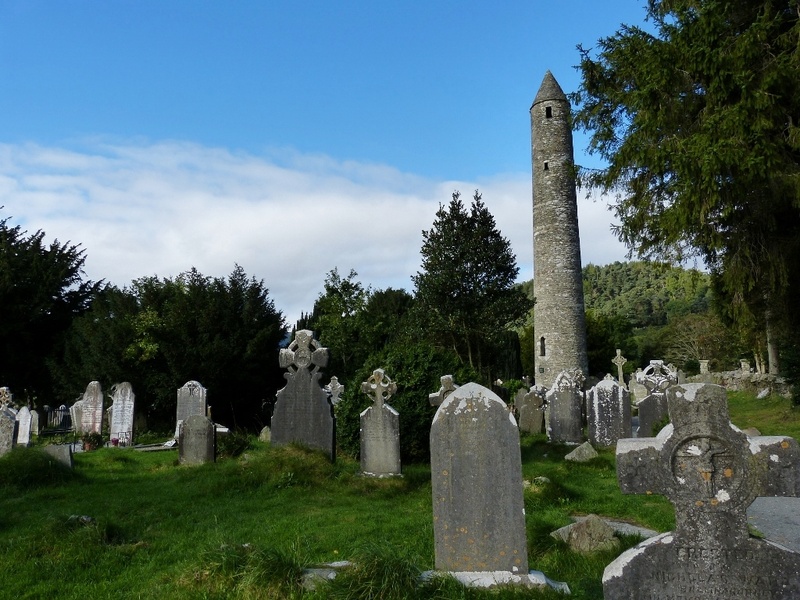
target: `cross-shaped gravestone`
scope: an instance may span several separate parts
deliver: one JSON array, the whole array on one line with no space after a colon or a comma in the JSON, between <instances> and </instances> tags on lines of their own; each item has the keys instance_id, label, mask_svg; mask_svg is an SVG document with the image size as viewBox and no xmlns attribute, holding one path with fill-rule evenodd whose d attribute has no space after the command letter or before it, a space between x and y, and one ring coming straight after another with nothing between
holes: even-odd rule
<instances>
[{"instance_id":1,"label":"cross-shaped gravestone","mask_svg":"<svg viewBox=\"0 0 800 600\"><path fill-rule=\"evenodd\" d=\"M712 384L687 384L668 388L666 394L671 422L655 438L621 439L617 446L617 473L622 492L632 494L663 494L675 505L676 531L659 535L624 553L606 568L603 578L605 600L646 600L677 597L682 600L770 599L800 598L800 555L762 540L749 537L746 510L757 496L796 496L800 491L800 449L792 437L749 437L729 422L726 389Z\"/></svg>"},{"instance_id":2,"label":"cross-shaped gravestone","mask_svg":"<svg viewBox=\"0 0 800 600\"><path fill-rule=\"evenodd\" d=\"M612 362L617 367L618 371L618 381L621 386L626 387L624 379L623 365L627 362L626 358L621 355L621 349L616 349L616 355Z\"/></svg>"},{"instance_id":3,"label":"cross-shaped gravestone","mask_svg":"<svg viewBox=\"0 0 800 600\"><path fill-rule=\"evenodd\" d=\"M280 349L279 360L280 368L287 368L290 374L294 374L300 369L308 369L313 365L314 367L312 372L316 373L320 367L326 367L328 360L328 349L321 347L318 341L313 338L313 332L306 330L298 330L295 335L295 340L285 349Z\"/></svg>"},{"instance_id":4,"label":"cross-shaped gravestone","mask_svg":"<svg viewBox=\"0 0 800 600\"><path fill-rule=\"evenodd\" d=\"M639 419L638 437L648 437L653 434L653 427L661 423L668 414L665 391L671 386L677 384L677 374L671 365L665 366L663 360L651 360L649 366L642 371L637 371L636 376L637 382L644 385L649 394L637 403Z\"/></svg>"},{"instance_id":5,"label":"cross-shaped gravestone","mask_svg":"<svg viewBox=\"0 0 800 600\"><path fill-rule=\"evenodd\" d=\"M455 384L452 375L445 375L440 378L441 386L437 392L429 395L429 402L431 406L440 406L447 397L459 387L459 386Z\"/></svg>"},{"instance_id":6,"label":"cross-shaped gravestone","mask_svg":"<svg viewBox=\"0 0 800 600\"><path fill-rule=\"evenodd\" d=\"M385 373L382 369L376 369L367 381L362 383L361 390L373 400L373 404L362 412L360 416L361 429L360 433L361 453L360 458L362 473L374 476L386 476L399 475L401 471L399 436L399 413L386 402L397 390L397 386Z\"/></svg>"},{"instance_id":7,"label":"cross-shaped gravestone","mask_svg":"<svg viewBox=\"0 0 800 600\"><path fill-rule=\"evenodd\" d=\"M13 395L8 387L0 387L0 410L6 410L10 408L13 404Z\"/></svg>"},{"instance_id":8,"label":"cross-shaped gravestone","mask_svg":"<svg viewBox=\"0 0 800 600\"><path fill-rule=\"evenodd\" d=\"M295 333L295 338L286 349L281 349L279 357L280 367L288 369L284 375L288 384L277 392L275 405L271 421L271 444L282 445L295 442L319 449L326 453L332 461L335 460L335 419L331 402L319 382L321 375L320 368L328 364L328 349L321 347L310 330L300 330Z\"/></svg>"},{"instance_id":9,"label":"cross-shaped gravestone","mask_svg":"<svg viewBox=\"0 0 800 600\"><path fill-rule=\"evenodd\" d=\"M341 397L340 397L344 390L344 386L340 384L336 376L332 376L328 388L330 390L331 398L331 403L335 406L341 401Z\"/></svg>"}]
</instances>

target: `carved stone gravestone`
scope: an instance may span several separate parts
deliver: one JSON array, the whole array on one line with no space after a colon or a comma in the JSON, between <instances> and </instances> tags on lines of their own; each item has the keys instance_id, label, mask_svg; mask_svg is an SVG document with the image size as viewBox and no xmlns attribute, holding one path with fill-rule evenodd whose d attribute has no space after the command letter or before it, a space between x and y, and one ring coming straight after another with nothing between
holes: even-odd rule
<instances>
[{"instance_id":1,"label":"carved stone gravestone","mask_svg":"<svg viewBox=\"0 0 800 600\"><path fill-rule=\"evenodd\" d=\"M335 407L341 400L341 394L344 392L345 386L338 381L338 377L332 376L329 384L326 388L330 394L330 398L331 404Z\"/></svg>"},{"instance_id":2,"label":"carved stone gravestone","mask_svg":"<svg viewBox=\"0 0 800 600\"><path fill-rule=\"evenodd\" d=\"M76 433L80 434L85 433L102 433L103 417L104 412L103 409L104 401L102 389L100 383L96 381L92 381L88 385L81 399L75 402L70 409L70 414L72 418L72 423Z\"/></svg>"},{"instance_id":3,"label":"carved stone gravestone","mask_svg":"<svg viewBox=\"0 0 800 600\"><path fill-rule=\"evenodd\" d=\"M544 410L545 396L545 389L533 385L522 397L517 406L519 429L523 432L535 434L543 432L545 408Z\"/></svg>"},{"instance_id":4,"label":"carved stone gravestone","mask_svg":"<svg viewBox=\"0 0 800 600\"><path fill-rule=\"evenodd\" d=\"M40 426L39 413L35 410L31 410L31 423L30 430L31 436L38 436L40 431Z\"/></svg>"},{"instance_id":5,"label":"carved stone gravestone","mask_svg":"<svg viewBox=\"0 0 800 600\"><path fill-rule=\"evenodd\" d=\"M367 381L362 383L362 392L374 399L373 405L364 410L360 416L360 457L361 469L364 474L375 476L389 476L400 475L401 469L399 434L399 413L385 402L396 392L396 384L389 379L381 369L377 369Z\"/></svg>"},{"instance_id":6,"label":"carved stone gravestone","mask_svg":"<svg viewBox=\"0 0 800 600\"><path fill-rule=\"evenodd\" d=\"M112 387L112 401L109 432L111 440L117 439L119 446L124 446L131 445L133 441L134 410L135 406L135 395L129 382L123 382Z\"/></svg>"},{"instance_id":7,"label":"carved stone gravestone","mask_svg":"<svg viewBox=\"0 0 800 600\"><path fill-rule=\"evenodd\" d=\"M16 414L17 429L16 445L28 447L31 441L31 433L32 417L30 409L26 406L22 406Z\"/></svg>"},{"instance_id":8,"label":"carved stone gravestone","mask_svg":"<svg viewBox=\"0 0 800 600\"><path fill-rule=\"evenodd\" d=\"M556 443L565 443L580 444L583 440L583 412L584 396L582 388L584 381L584 375L577 369L563 371L556 376L552 388L548 390L545 397L546 403L546 418L547 434L550 441Z\"/></svg>"},{"instance_id":9,"label":"carved stone gravestone","mask_svg":"<svg viewBox=\"0 0 800 600\"><path fill-rule=\"evenodd\" d=\"M620 384L609 374L600 382L587 392L587 413L589 440L594 447L609 447L615 445L619 439L631 437L631 409L630 396L628 390Z\"/></svg>"},{"instance_id":10,"label":"carved stone gravestone","mask_svg":"<svg viewBox=\"0 0 800 600\"><path fill-rule=\"evenodd\" d=\"M180 429L180 424L190 416L194 415L207 416L207 389L202 386L199 382L192 380L185 383L177 392L176 425L175 437L177 437Z\"/></svg>"},{"instance_id":11,"label":"carved stone gravestone","mask_svg":"<svg viewBox=\"0 0 800 600\"><path fill-rule=\"evenodd\" d=\"M623 494L664 494L675 506L676 530L656 536L623 553L604 570L603 583L605 600L644 600L678 598L682 600L775 599L787 600L800 598L800 555L763 540L748 537L746 509L758 496L796 496L800 491L800 447L791 437L749 437L729 422L726 391L721 386L700 383L669 387L666 393L671 422L654 438L620 440L616 448L618 477Z\"/></svg>"},{"instance_id":12,"label":"carved stone gravestone","mask_svg":"<svg viewBox=\"0 0 800 600\"><path fill-rule=\"evenodd\" d=\"M322 347L309 330L296 331L295 339L287 349L281 349L279 357L281 367L289 369L284 375L288 384L278 392L271 423L272 445L281 445L296 442L321 450L327 454L331 460L335 460L335 419L332 405L325 391L319 384L321 375L320 368L326 366L328 361L328 349Z\"/></svg>"},{"instance_id":13,"label":"carved stone gravestone","mask_svg":"<svg viewBox=\"0 0 800 600\"><path fill-rule=\"evenodd\" d=\"M11 412L7 407L0 405L0 456L10 452L14 446L16 435L17 426L16 415Z\"/></svg>"},{"instance_id":14,"label":"carved stone gravestone","mask_svg":"<svg viewBox=\"0 0 800 600\"><path fill-rule=\"evenodd\" d=\"M621 386L627 388L625 384L624 377L623 365L627 363L627 359L621 355L621 349L616 349L616 356L612 359L612 363L617 367L618 375L617 380Z\"/></svg>"},{"instance_id":15,"label":"carved stone gravestone","mask_svg":"<svg viewBox=\"0 0 800 600\"><path fill-rule=\"evenodd\" d=\"M648 395L638 403L639 424L638 437L649 437L654 433L652 428L668 417L666 390L677 383L677 373L665 366L662 360L651 360L649 366L642 371L636 373L637 381L646 387Z\"/></svg>"},{"instance_id":16,"label":"carved stone gravestone","mask_svg":"<svg viewBox=\"0 0 800 600\"><path fill-rule=\"evenodd\" d=\"M179 464L193 465L206 463L215 461L216 445L216 429L214 423L207 417L195 414L182 421L179 430L178 442L179 448Z\"/></svg>"},{"instance_id":17,"label":"carved stone gravestone","mask_svg":"<svg viewBox=\"0 0 800 600\"><path fill-rule=\"evenodd\" d=\"M430 433L432 490L436 569L446 571L505 571L527 575L528 567L519 435L518 427L506 404L492 391L476 383L469 383L451 392L437 410Z\"/></svg>"},{"instance_id":18,"label":"carved stone gravestone","mask_svg":"<svg viewBox=\"0 0 800 600\"><path fill-rule=\"evenodd\" d=\"M431 406L437 407L441 405L448 395L455 391L459 386L455 384L452 375L445 375L440 378L441 385L438 391L429 395L429 402Z\"/></svg>"}]
</instances>

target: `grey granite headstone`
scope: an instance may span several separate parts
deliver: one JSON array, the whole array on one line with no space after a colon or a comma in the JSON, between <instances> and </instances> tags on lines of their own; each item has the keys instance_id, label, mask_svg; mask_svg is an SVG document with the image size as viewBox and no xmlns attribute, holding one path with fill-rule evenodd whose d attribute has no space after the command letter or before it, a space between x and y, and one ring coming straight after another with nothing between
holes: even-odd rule
<instances>
[{"instance_id":1,"label":"grey granite headstone","mask_svg":"<svg viewBox=\"0 0 800 600\"><path fill-rule=\"evenodd\" d=\"M618 481L624 494L663 494L675 505L676 530L656 536L623 553L604 570L603 583L605 600L647 600L678 597L682 600L775 599L786 600L800 598L800 555L764 540L749 537L746 510L757 496L796 496L800 491L800 446L791 438L778 436L749 438L729 421L726 390L720 386L700 383L669 387L666 393L671 422L656 437L620 440L617 446Z\"/></svg>"},{"instance_id":2,"label":"grey granite headstone","mask_svg":"<svg viewBox=\"0 0 800 600\"><path fill-rule=\"evenodd\" d=\"M521 399L517 404L517 408L519 427L520 431L535 434L542 433L544 424L544 415L545 389L534 386L528 392L523 395Z\"/></svg>"},{"instance_id":3,"label":"grey granite headstone","mask_svg":"<svg viewBox=\"0 0 800 600\"><path fill-rule=\"evenodd\" d=\"M73 467L73 457L72 444L52 444L43 447L43 451L59 462L72 469Z\"/></svg>"},{"instance_id":4,"label":"grey granite headstone","mask_svg":"<svg viewBox=\"0 0 800 600\"><path fill-rule=\"evenodd\" d=\"M199 382L192 380L185 383L182 387L177 390L176 425L175 437L179 436L178 435L181 423L193 415L207 416L207 389L202 386Z\"/></svg>"},{"instance_id":5,"label":"grey granite headstone","mask_svg":"<svg viewBox=\"0 0 800 600\"><path fill-rule=\"evenodd\" d=\"M178 439L180 464L193 465L206 463L215 461L216 442L215 438L216 430L214 423L207 417L195 414L190 416L181 423Z\"/></svg>"},{"instance_id":6,"label":"grey granite headstone","mask_svg":"<svg viewBox=\"0 0 800 600\"><path fill-rule=\"evenodd\" d=\"M75 402L70 409L73 426L77 434L88 433L102 433L103 417L103 407L104 401L102 389L100 383L96 381L92 381L88 385L81 399Z\"/></svg>"},{"instance_id":7,"label":"grey granite headstone","mask_svg":"<svg viewBox=\"0 0 800 600\"><path fill-rule=\"evenodd\" d=\"M430 435L433 512L436 569L447 571L506 571L519 574L528 574L527 550L519 437L518 427L506 404L492 391L476 383L468 383L452 392L438 408L433 420Z\"/></svg>"},{"instance_id":8,"label":"grey granite headstone","mask_svg":"<svg viewBox=\"0 0 800 600\"><path fill-rule=\"evenodd\" d=\"M16 415L4 407L0 406L0 456L10 452L14 446L17 426Z\"/></svg>"},{"instance_id":9,"label":"grey granite headstone","mask_svg":"<svg viewBox=\"0 0 800 600\"><path fill-rule=\"evenodd\" d=\"M396 384L389 379L381 369L377 369L367 381L362 383L362 391L374 399L373 405L364 410L360 416L360 457L361 471L365 474L378 477L400 475L401 469L399 434L399 413L385 402L396 392Z\"/></svg>"},{"instance_id":10,"label":"grey granite headstone","mask_svg":"<svg viewBox=\"0 0 800 600\"><path fill-rule=\"evenodd\" d=\"M30 409L26 406L22 406L16 414L17 429L16 445L28 447L31 441L31 430L32 418Z\"/></svg>"},{"instance_id":11,"label":"grey granite headstone","mask_svg":"<svg viewBox=\"0 0 800 600\"><path fill-rule=\"evenodd\" d=\"M295 339L287 349L281 349L279 357L281 367L288 369L284 376L287 380L286 386L277 392L277 397L271 422L272 444L279 446L295 442L321 450L328 455L331 460L335 460L335 419L332 405L325 390L320 386L320 367L326 366L328 361L328 349L322 348L310 330L298 330L295 335Z\"/></svg>"},{"instance_id":12,"label":"grey granite headstone","mask_svg":"<svg viewBox=\"0 0 800 600\"><path fill-rule=\"evenodd\" d=\"M133 432L135 401L135 395L129 382L123 382L112 387L112 401L109 433L112 440L117 438L119 446L125 446L133 444Z\"/></svg>"},{"instance_id":13,"label":"grey granite headstone","mask_svg":"<svg viewBox=\"0 0 800 600\"><path fill-rule=\"evenodd\" d=\"M649 366L642 371L637 371L637 381L645 386L648 391L648 395L638 403L639 424L638 437L649 437L654 434L653 428L668 417L666 390L677 383L677 372L664 365L663 360L651 360Z\"/></svg>"},{"instance_id":14,"label":"grey granite headstone","mask_svg":"<svg viewBox=\"0 0 800 600\"><path fill-rule=\"evenodd\" d=\"M35 410L31 410L31 429L30 427L31 436L38 436L40 431L40 426L39 413Z\"/></svg>"},{"instance_id":15,"label":"grey granite headstone","mask_svg":"<svg viewBox=\"0 0 800 600\"><path fill-rule=\"evenodd\" d=\"M580 444L583 440L583 412L584 396L582 386L584 381L583 374L577 369L567 371L563 371L556 376L552 388L548 390L545 397L546 403L546 416L547 434L550 441L556 443L563 443Z\"/></svg>"},{"instance_id":16,"label":"grey granite headstone","mask_svg":"<svg viewBox=\"0 0 800 600\"><path fill-rule=\"evenodd\" d=\"M631 411L630 396L628 390L617 382L610 374L587 392L587 413L589 440L594 447L610 447L616 444L618 439L631 437Z\"/></svg>"}]
</instances>

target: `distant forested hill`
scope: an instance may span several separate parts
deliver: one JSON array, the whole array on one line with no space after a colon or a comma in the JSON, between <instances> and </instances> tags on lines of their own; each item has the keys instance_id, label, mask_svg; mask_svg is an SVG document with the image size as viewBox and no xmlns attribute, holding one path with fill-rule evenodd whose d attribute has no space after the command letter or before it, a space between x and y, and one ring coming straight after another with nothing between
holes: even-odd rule
<instances>
[{"instance_id":1,"label":"distant forested hill","mask_svg":"<svg viewBox=\"0 0 800 600\"><path fill-rule=\"evenodd\" d=\"M708 312L711 292L709 275L694 269L685 269L657 263L635 261L631 262L617 262L604 266L587 265L583 270L584 292L586 308L606 316L621 316L626 318L634 328L665 325L670 318L693 313L698 314Z\"/></svg>"}]
</instances>

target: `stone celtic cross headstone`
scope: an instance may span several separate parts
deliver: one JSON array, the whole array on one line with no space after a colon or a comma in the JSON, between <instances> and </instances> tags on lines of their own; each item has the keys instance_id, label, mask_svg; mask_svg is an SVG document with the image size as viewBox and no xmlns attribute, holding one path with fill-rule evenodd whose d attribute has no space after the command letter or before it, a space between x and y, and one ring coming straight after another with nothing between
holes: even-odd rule
<instances>
[{"instance_id":1,"label":"stone celtic cross headstone","mask_svg":"<svg viewBox=\"0 0 800 600\"><path fill-rule=\"evenodd\" d=\"M278 392L271 422L272 445L282 445L295 442L319 449L326 453L333 462L335 458L335 419L332 405L325 391L320 385L319 381L321 377L320 368L326 366L328 361L328 349L321 347L310 330L299 330L288 348L281 349L279 357L281 368L286 368L288 372L283 375L287 380L286 386Z\"/></svg>"},{"instance_id":2,"label":"stone celtic cross headstone","mask_svg":"<svg viewBox=\"0 0 800 600\"><path fill-rule=\"evenodd\" d=\"M616 349L616 355L612 361L613 365L617 366L618 375L617 380L621 386L626 387L624 377L623 365L627 362L626 358L622 356L620 349Z\"/></svg>"},{"instance_id":3,"label":"stone celtic cross headstone","mask_svg":"<svg viewBox=\"0 0 800 600\"><path fill-rule=\"evenodd\" d=\"M337 376L332 376L329 384L327 387L330 393L330 400L332 405L335 406L341 401L341 394L344 392L345 386L339 383Z\"/></svg>"},{"instance_id":4,"label":"stone celtic cross headstone","mask_svg":"<svg viewBox=\"0 0 800 600\"><path fill-rule=\"evenodd\" d=\"M135 408L135 395L129 382L123 382L112 387L112 404L110 408L110 418L109 435L112 440L117 439L119 446L126 446L133 443L134 408Z\"/></svg>"},{"instance_id":5,"label":"stone celtic cross headstone","mask_svg":"<svg viewBox=\"0 0 800 600\"><path fill-rule=\"evenodd\" d=\"M29 446L31 441L31 433L32 417L30 409L26 406L24 406L19 409L16 416L17 424L17 431L16 444L25 447Z\"/></svg>"},{"instance_id":6,"label":"stone celtic cross headstone","mask_svg":"<svg viewBox=\"0 0 800 600\"><path fill-rule=\"evenodd\" d=\"M629 393L625 387L621 385L609 374L600 382L587 392L587 414L589 441L596 447L609 447L615 445L619 439L631 437L631 407Z\"/></svg>"},{"instance_id":7,"label":"stone celtic cross headstone","mask_svg":"<svg viewBox=\"0 0 800 600\"><path fill-rule=\"evenodd\" d=\"M583 440L583 412L584 396L582 388L584 381L584 377L581 371L577 369L562 371L556 376L552 388L548 390L545 397L546 405L546 422L548 438L551 442L580 444Z\"/></svg>"},{"instance_id":8,"label":"stone celtic cross headstone","mask_svg":"<svg viewBox=\"0 0 800 600\"><path fill-rule=\"evenodd\" d=\"M446 398L449 395L456 390L459 386L455 384L452 375L445 375L440 378L441 385L438 391L429 395L429 402L431 406L440 406Z\"/></svg>"},{"instance_id":9,"label":"stone celtic cross headstone","mask_svg":"<svg viewBox=\"0 0 800 600\"><path fill-rule=\"evenodd\" d=\"M517 403L518 422L520 431L535 434L543 432L545 410L544 406L545 402L545 391L542 387L533 386L522 397Z\"/></svg>"},{"instance_id":10,"label":"stone celtic cross headstone","mask_svg":"<svg viewBox=\"0 0 800 600\"><path fill-rule=\"evenodd\" d=\"M664 365L663 360L651 360L649 366L642 371L637 371L636 375L637 381L646 387L648 395L638 402L639 425L638 437L650 437L653 433L653 427L665 419L668 415L666 396L666 391L669 387L677 384L677 372Z\"/></svg>"},{"instance_id":11,"label":"stone celtic cross headstone","mask_svg":"<svg viewBox=\"0 0 800 600\"><path fill-rule=\"evenodd\" d=\"M216 429L214 423L207 417L195 414L190 416L182 422L179 428L178 442L179 448L179 463L189 465L201 464L215 461L216 445Z\"/></svg>"},{"instance_id":12,"label":"stone celtic cross headstone","mask_svg":"<svg viewBox=\"0 0 800 600\"><path fill-rule=\"evenodd\" d=\"M192 380L185 383L182 387L177 390L176 426L175 437L177 438L179 432L180 424L190 416L194 415L207 416L207 389L202 386L199 382Z\"/></svg>"},{"instance_id":13,"label":"stone celtic cross headstone","mask_svg":"<svg viewBox=\"0 0 800 600\"><path fill-rule=\"evenodd\" d=\"M362 391L374 400L373 405L364 410L360 415L360 460L362 473L375 476L392 476L401 474L400 444L399 439L399 413L385 402L396 392L396 384L387 377L382 369L376 369L368 380L362 383Z\"/></svg>"},{"instance_id":14,"label":"stone celtic cross headstone","mask_svg":"<svg viewBox=\"0 0 800 600\"><path fill-rule=\"evenodd\" d=\"M527 575L528 569L519 433L516 423L506 404L492 391L475 383L469 383L453 391L437 409L430 431L432 491L436 569L446 571L505 571Z\"/></svg>"},{"instance_id":15,"label":"stone celtic cross headstone","mask_svg":"<svg viewBox=\"0 0 800 600\"><path fill-rule=\"evenodd\" d=\"M81 399L75 402L70 409L73 426L77 434L88 433L102 433L103 417L104 412L103 409L104 401L102 389L100 383L96 381L92 381L88 385Z\"/></svg>"},{"instance_id":16,"label":"stone celtic cross headstone","mask_svg":"<svg viewBox=\"0 0 800 600\"><path fill-rule=\"evenodd\" d=\"M763 540L749 537L746 510L757 496L794 496L800 494L800 447L791 437L749 437L729 422L726 390L720 386L701 383L670 387L666 392L671 422L654 438L620 440L616 448L618 477L623 494L663 494L675 505L676 531L659 535L622 554L604 570L603 583L605 600L647 600L678 597L682 600L775 599L787 600L800 598L800 555Z\"/></svg>"}]
</instances>

